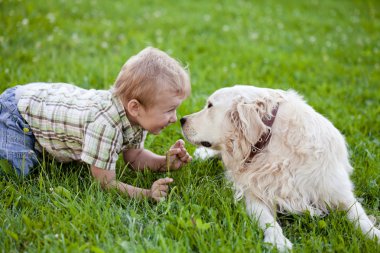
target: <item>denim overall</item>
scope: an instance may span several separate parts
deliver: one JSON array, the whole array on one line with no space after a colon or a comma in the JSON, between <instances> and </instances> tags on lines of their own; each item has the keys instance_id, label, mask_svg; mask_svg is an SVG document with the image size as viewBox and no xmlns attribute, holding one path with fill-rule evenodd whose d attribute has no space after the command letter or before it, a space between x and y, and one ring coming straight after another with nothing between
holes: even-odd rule
<instances>
[{"instance_id":1,"label":"denim overall","mask_svg":"<svg viewBox=\"0 0 380 253\"><path fill-rule=\"evenodd\" d=\"M29 126L20 114L17 108L17 102L15 98L15 92L18 86L11 88L4 91L0 96L0 159L8 160L19 175L27 175L30 171L31 168L38 164L37 156L34 148L35 144L35 138Z\"/></svg>"}]
</instances>

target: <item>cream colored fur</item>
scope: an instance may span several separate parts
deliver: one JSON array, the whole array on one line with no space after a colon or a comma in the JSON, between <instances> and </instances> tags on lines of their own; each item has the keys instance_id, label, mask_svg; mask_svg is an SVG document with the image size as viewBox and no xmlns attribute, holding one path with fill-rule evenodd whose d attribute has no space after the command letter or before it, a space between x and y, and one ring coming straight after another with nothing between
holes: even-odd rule
<instances>
[{"instance_id":1,"label":"cream colored fur","mask_svg":"<svg viewBox=\"0 0 380 253\"><path fill-rule=\"evenodd\" d=\"M265 241L274 244L281 250L291 249L292 244L283 234L280 226L275 220L275 212L287 212L299 214L308 211L313 215L322 215L327 213L330 208L347 210L347 216L370 238L380 239L380 232L368 218L361 205L354 197L352 184L349 177L353 169L349 162L348 154L344 137L330 122L306 103L301 96L294 91L286 91L261 88L250 86L235 86L218 90L210 96L204 109L186 117L182 120L184 136L191 142L197 145L209 143L212 155L219 153L225 165L227 177L233 182L238 199L244 197L246 202L247 210L250 214L257 218L261 227L264 231ZM268 145L250 161L248 159L253 145L257 142L263 133L269 130L273 133ZM262 121L262 117L270 117L272 109L278 104L279 108L273 126L269 129ZM196 154L204 158L211 154L205 154L200 148Z\"/></svg>"}]
</instances>

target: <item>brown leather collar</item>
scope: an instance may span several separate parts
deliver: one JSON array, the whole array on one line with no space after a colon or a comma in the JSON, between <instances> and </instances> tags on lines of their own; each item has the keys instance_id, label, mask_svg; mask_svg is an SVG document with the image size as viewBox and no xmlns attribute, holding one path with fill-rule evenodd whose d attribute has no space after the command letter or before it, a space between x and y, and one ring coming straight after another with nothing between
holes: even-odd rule
<instances>
[{"instance_id":1,"label":"brown leather collar","mask_svg":"<svg viewBox=\"0 0 380 253\"><path fill-rule=\"evenodd\" d=\"M269 130L260 136L259 140L256 144L251 147L251 152L249 156L246 161L246 163L247 163L251 162L255 155L261 152L264 147L268 144L272 134L271 128L273 124L276 117L279 106L279 104L277 104L272 110L271 112L272 116L264 116L262 119L263 123L268 127L269 127Z\"/></svg>"}]
</instances>

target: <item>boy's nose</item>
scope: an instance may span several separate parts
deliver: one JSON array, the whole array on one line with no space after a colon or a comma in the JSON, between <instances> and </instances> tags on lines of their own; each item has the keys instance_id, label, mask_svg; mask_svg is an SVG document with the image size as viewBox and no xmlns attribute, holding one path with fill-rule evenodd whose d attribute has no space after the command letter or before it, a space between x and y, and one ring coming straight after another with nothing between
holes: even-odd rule
<instances>
[{"instance_id":1,"label":"boy's nose","mask_svg":"<svg viewBox=\"0 0 380 253\"><path fill-rule=\"evenodd\" d=\"M180 121L182 127L185 123L186 121L186 118L181 118Z\"/></svg>"},{"instance_id":2,"label":"boy's nose","mask_svg":"<svg viewBox=\"0 0 380 253\"><path fill-rule=\"evenodd\" d=\"M170 119L170 123L175 123L177 120L177 116L175 113Z\"/></svg>"}]
</instances>

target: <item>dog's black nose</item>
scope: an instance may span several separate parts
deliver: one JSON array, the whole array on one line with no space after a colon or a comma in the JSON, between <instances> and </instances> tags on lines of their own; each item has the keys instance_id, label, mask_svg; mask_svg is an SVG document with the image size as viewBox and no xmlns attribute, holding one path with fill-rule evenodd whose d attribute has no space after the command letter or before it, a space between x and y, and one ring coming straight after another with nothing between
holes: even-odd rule
<instances>
[{"instance_id":1,"label":"dog's black nose","mask_svg":"<svg viewBox=\"0 0 380 253\"><path fill-rule=\"evenodd\" d=\"M185 123L186 121L186 118L181 118L180 121L182 127Z\"/></svg>"}]
</instances>

